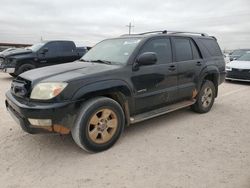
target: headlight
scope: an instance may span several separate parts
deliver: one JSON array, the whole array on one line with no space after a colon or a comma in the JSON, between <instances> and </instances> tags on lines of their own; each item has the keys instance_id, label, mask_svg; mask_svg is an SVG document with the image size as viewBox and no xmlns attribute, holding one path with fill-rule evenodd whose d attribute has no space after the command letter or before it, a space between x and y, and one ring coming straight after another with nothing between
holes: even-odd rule
<instances>
[{"instance_id":1,"label":"headlight","mask_svg":"<svg viewBox=\"0 0 250 188\"><path fill-rule=\"evenodd\" d=\"M226 66L226 71L232 71L232 67Z\"/></svg>"},{"instance_id":2,"label":"headlight","mask_svg":"<svg viewBox=\"0 0 250 188\"><path fill-rule=\"evenodd\" d=\"M68 84L63 82L52 82L48 83L40 83L35 86L32 91L31 94L30 98L33 99L46 100L51 99L55 97L61 93L65 88Z\"/></svg>"}]
</instances>

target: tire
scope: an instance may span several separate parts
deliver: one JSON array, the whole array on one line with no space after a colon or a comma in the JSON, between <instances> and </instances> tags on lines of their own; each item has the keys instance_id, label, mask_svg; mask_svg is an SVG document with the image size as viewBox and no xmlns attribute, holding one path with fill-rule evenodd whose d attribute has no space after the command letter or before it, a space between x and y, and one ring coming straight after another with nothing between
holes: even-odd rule
<instances>
[{"instance_id":1,"label":"tire","mask_svg":"<svg viewBox=\"0 0 250 188\"><path fill-rule=\"evenodd\" d=\"M89 100L82 106L78 115L75 123L71 131L72 136L77 145L83 149L88 152L100 152L108 149L113 146L123 132L125 124L125 118L123 110L119 104L115 101L109 98L103 97L94 98Z\"/></svg>"},{"instance_id":2,"label":"tire","mask_svg":"<svg viewBox=\"0 0 250 188\"><path fill-rule=\"evenodd\" d=\"M24 64L22 65L18 68L14 74L17 75L19 75L25 72L33 69L36 68L35 65L29 64Z\"/></svg>"},{"instance_id":3,"label":"tire","mask_svg":"<svg viewBox=\"0 0 250 188\"><path fill-rule=\"evenodd\" d=\"M200 90L196 99L197 100L195 104L191 106L192 110L198 113L206 113L210 111L213 105L215 98L215 88L214 83L208 80L205 80Z\"/></svg>"}]
</instances>

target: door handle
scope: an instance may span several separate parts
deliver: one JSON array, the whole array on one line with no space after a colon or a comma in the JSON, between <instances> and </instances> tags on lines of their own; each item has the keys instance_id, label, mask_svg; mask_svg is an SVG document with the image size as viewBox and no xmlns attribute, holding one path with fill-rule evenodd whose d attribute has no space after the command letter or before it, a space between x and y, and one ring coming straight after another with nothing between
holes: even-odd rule
<instances>
[{"instance_id":1,"label":"door handle","mask_svg":"<svg viewBox=\"0 0 250 188\"><path fill-rule=\"evenodd\" d=\"M176 69L176 66L174 65L170 65L172 66L169 66L168 70L173 71L177 70Z\"/></svg>"},{"instance_id":2,"label":"door handle","mask_svg":"<svg viewBox=\"0 0 250 188\"><path fill-rule=\"evenodd\" d=\"M201 66L202 64L200 61L196 63L197 66Z\"/></svg>"}]
</instances>

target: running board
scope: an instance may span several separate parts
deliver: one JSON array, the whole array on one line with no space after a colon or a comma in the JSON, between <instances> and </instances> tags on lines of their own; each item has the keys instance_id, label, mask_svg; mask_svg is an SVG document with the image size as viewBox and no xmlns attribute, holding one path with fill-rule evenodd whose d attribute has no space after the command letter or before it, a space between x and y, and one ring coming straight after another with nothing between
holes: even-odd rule
<instances>
[{"instance_id":1,"label":"running board","mask_svg":"<svg viewBox=\"0 0 250 188\"><path fill-rule=\"evenodd\" d=\"M173 111L190 106L196 102L196 100L194 99L192 100L183 101L175 104L174 104L164 107L154 110L137 115L133 117L130 117L130 124L138 123L139 122L156 117L161 115L166 114Z\"/></svg>"}]
</instances>

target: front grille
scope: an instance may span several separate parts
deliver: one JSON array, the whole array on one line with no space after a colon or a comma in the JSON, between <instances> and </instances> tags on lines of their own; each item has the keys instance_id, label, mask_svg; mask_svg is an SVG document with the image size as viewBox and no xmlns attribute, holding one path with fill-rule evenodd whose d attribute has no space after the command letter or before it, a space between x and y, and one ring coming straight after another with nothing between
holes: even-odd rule
<instances>
[{"instance_id":1,"label":"front grille","mask_svg":"<svg viewBox=\"0 0 250 188\"><path fill-rule=\"evenodd\" d=\"M5 59L2 57L0 57L0 67L2 67L4 63Z\"/></svg>"},{"instance_id":2,"label":"front grille","mask_svg":"<svg viewBox=\"0 0 250 188\"><path fill-rule=\"evenodd\" d=\"M234 69L233 67L232 71L227 72L227 77L232 78L239 79L243 79L250 80L250 69Z\"/></svg>"},{"instance_id":3,"label":"front grille","mask_svg":"<svg viewBox=\"0 0 250 188\"><path fill-rule=\"evenodd\" d=\"M16 96L23 98L29 97L31 85L31 82L20 77L18 77L12 81L11 88L11 92Z\"/></svg>"}]
</instances>

